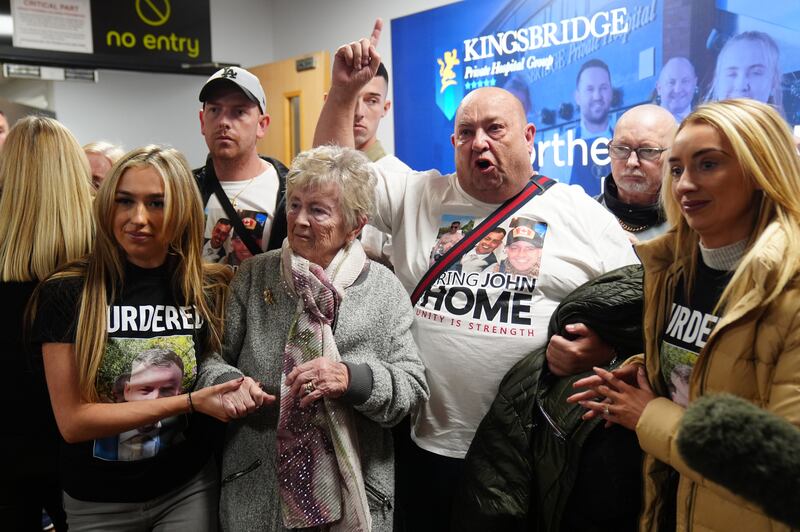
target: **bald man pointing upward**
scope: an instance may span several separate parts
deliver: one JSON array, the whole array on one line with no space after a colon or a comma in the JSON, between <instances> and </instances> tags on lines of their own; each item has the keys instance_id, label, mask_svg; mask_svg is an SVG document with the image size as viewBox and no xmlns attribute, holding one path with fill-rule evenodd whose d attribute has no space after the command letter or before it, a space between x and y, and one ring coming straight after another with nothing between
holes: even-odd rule
<instances>
[{"instance_id":1,"label":"bald man pointing upward","mask_svg":"<svg viewBox=\"0 0 800 532\"><path fill-rule=\"evenodd\" d=\"M402 471L414 477L413 490L401 496L410 509L408 530L448 530L451 499L461 475L464 459L480 419L485 415L506 372L527 353L546 343L549 318L560 301L576 287L607 271L636 262L629 240L613 217L578 187L556 184L523 205L513 216L499 224L514 239L527 231L527 238L540 243L542 252L537 277L501 272L443 272L415 303L416 317L412 327L431 391L430 400L412 415L413 455ZM534 173L530 161L536 126L528 123L521 102L509 92L498 88L483 88L468 93L457 109L451 141L454 148L456 173L444 175L435 170L398 172L375 162L372 167L376 180L376 210L371 223L392 235L395 272L410 294L429 268L431 251L439 236L450 228L452 220L460 220L464 235L525 188ZM382 28L378 21L371 37L339 47L334 60L331 89L316 129L315 145L332 143L353 147L352 119L359 91L374 75L381 60L375 48ZM578 338L573 350L563 355L571 360L549 360L551 371L561 374L568 369L586 369L611 360L611 348L594 335ZM536 222L514 226L516 215ZM375 385L392 386L375 375ZM419 127L427 127L422 116Z\"/></svg>"}]
</instances>

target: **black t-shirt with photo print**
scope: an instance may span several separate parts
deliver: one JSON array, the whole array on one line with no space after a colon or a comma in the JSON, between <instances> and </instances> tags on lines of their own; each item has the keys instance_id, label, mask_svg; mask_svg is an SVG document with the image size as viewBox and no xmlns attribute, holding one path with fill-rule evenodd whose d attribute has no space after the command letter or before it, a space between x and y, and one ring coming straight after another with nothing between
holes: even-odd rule
<instances>
[{"instance_id":1,"label":"black t-shirt with photo print","mask_svg":"<svg viewBox=\"0 0 800 532\"><path fill-rule=\"evenodd\" d=\"M672 400L683 407L688 405L688 398L690 378L699 355L720 317L713 311L734 272L711 269L703 261L699 255L690 297L687 301L685 290L685 279L681 279L676 285L673 303L666 329L662 337L660 349L661 374L666 383ZM674 531L679 477L675 470L670 468L662 502L664 509L659 529Z\"/></svg>"},{"instance_id":2,"label":"black t-shirt with photo print","mask_svg":"<svg viewBox=\"0 0 800 532\"><path fill-rule=\"evenodd\" d=\"M183 307L177 303L170 285L171 273L167 266L145 270L128 263L125 268L125 281L108 310L106 348L97 375L96 386L101 402L123 402L178 395L194 389L199 361L206 332L205 323L192 307ZM178 415L115 436L63 446L61 464L63 488L70 496L79 500L105 502L141 502L161 495L182 485L204 467L211 455L219 424L205 415ZM74 343L83 281L76 277L53 280L41 287L33 338L40 343Z\"/></svg>"},{"instance_id":3,"label":"black t-shirt with photo print","mask_svg":"<svg viewBox=\"0 0 800 532\"><path fill-rule=\"evenodd\" d=\"M666 329L662 338L660 351L662 375L669 388L672 400L684 407L688 406L688 391L691 373L699 355L707 340L719 320L719 316L713 311L732 276L732 272L716 270L708 267L699 256L690 299L686 300L683 280L677 283L674 299Z\"/></svg>"}]
</instances>

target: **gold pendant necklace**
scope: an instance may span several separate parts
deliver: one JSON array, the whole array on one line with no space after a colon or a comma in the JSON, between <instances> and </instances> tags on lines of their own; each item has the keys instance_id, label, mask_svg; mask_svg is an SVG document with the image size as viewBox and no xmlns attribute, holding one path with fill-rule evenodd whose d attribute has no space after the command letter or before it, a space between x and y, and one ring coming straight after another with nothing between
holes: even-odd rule
<instances>
[{"instance_id":1,"label":"gold pendant necklace","mask_svg":"<svg viewBox=\"0 0 800 532\"><path fill-rule=\"evenodd\" d=\"M238 205L238 199L241 194L250 186L257 176L252 178L251 178L245 186L236 194L231 198L230 199L232 205L235 211L237 209Z\"/></svg>"}]
</instances>

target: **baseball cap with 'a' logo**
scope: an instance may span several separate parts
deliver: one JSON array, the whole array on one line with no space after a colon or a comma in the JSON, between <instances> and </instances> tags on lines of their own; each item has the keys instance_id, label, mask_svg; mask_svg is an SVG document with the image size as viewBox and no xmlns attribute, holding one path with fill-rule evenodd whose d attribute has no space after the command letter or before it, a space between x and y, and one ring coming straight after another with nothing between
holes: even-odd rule
<instances>
[{"instance_id":1,"label":"baseball cap with 'a' logo","mask_svg":"<svg viewBox=\"0 0 800 532\"><path fill-rule=\"evenodd\" d=\"M204 103L218 86L232 84L236 86L250 99L258 105L262 114L266 113L266 100L264 91L258 78L248 71L239 67L232 66L222 68L212 75L206 82L200 92L199 100Z\"/></svg>"}]
</instances>

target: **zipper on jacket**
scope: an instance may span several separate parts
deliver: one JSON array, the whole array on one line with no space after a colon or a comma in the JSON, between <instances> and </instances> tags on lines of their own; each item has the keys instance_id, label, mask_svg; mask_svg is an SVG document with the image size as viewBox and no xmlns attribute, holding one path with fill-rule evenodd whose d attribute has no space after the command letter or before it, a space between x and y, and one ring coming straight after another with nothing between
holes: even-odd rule
<instances>
[{"instance_id":1,"label":"zipper on jacket","mask_svg":"<svg viewBox=\"0 0 800 532\"><path fill-rule=\"evenodd\" d=\"M257 459L242 470L231 474L222 479L221 483L223 485L238 479L250 473L262 465L261 459Z\"/></svg>"},{"instance_id":2,"label":"zipper on jacket","mask_svg":"<svg viewBox=\"0 0 800 532\"><path fill-rule=\"evenodd\" d=\"M696 490L697 484L690 480L691 485L687 504L686 513L686 530L690 532L693 528L693 519L694 501L696 494Z\"/></svg>"},{"instance_id":3,"label":"zipper on jacket","mask_svg":"<svg viewBox=\"0 0 800 532\"><path fill-rule=\"evenodd\" d=\"M538 408L542 415L550 426L554 432L557 438L561 440L562 442L566 442L566 436L564 432L558 427L551 417L545 410L541 403L537 401Z\"/></svg>"},{"instance_id":4,"label":"zipper on jacket","mask_svg":"<svg viewBox=\"0 0 800 532\"><path fill-rule=\"evenodd\" d=\"M675 298L675 288L676 279L684 273L684 266L673 269L668 269L664 272L663 291L655 309L665 309L665 313L657 312L652 342L655 356L652 363L645 357L645 369L648 374L649 383L657 394L662 396L667 387L662 375L660 357L661 347L666 330L672 303ZM650 507L647 506L647 495L648 461L645 454L642 461L642 473L640 481L643 495L641 511L639 513L639 522L647 518L657 528L664 512L663 503L659 503L657 499L650 502ZM643 277L643 290L646 296L645 287L647 283L648 268L644 266ZM658 492L663 492L664 482L654 488ZM651 365L655 366L655 374L651 376L649 370ZM644 347L646 354L650 345L646 341ZM643 326L647 325L643 314ZM653 464L649 464L650 467L658 467ZM644 513L649 510L649 515Z\"/></svg>"},{"instance_id":5,"label":"zipper on jacket","mask_svg":"<svg viewBox=\"0 0 800 532\"><path fill-rule=\"evenodd\" d=\"M369 494L380 503L381 508L385 508L388 512L392 510L392 504L390 499L385 495L375 488L369 484L365 482L365 491Z\"/></svg>"}]
</instances>

